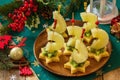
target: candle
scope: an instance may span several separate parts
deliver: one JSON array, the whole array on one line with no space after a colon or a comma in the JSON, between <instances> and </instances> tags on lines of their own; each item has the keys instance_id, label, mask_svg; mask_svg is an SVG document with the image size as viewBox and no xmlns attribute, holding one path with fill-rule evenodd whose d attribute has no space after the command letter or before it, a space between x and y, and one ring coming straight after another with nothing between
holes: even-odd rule
<instances>
[{"instance_id":1,"label":"candle","mask_svg":"<svg viewBox=\"0 0 120 80\"><path fill-rule=\"evenodd\" d=\"M114 15L116 4L116 0L112 0L113 2L113 7L112 12Z\"/></svg>"},{"instance_id":2,"label":"candle","mask_svg":"<svg viewBox=\"0 0 120 80\"><path fill-rule=\"evenodd\" d=\"M100 17L103 17L105 9L106 0L100 0Z\"/></svg>"},{"instance_id":3,"label":"candle","mask_svg":"<svg viewBox=\"0 0 120 80\"><path fill-rule=\"evenodd\" d=\"M93 0L90 0L90 12L92 12L93 6Z\"/></svg>"},{"instance_id":4,"label":"candle","mask_svg":"<svg viewBox=\"0 0 120 80\"><path fill-rule=\"evenodd\" d=\"M116 0L112 0L113 2L113 7L117 6L116 5Z\"/></svg>"}]
</instances>

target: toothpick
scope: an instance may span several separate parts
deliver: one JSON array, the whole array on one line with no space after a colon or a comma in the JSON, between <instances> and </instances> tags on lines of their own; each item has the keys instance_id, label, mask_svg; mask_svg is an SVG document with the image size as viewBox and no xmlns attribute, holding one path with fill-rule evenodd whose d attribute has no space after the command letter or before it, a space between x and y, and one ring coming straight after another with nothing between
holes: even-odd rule
<instances>
[{"instance_id":1,"label":"toothpick","mask_svg":"<svg viewBox=\"0 0 120 80\"><path fill-rule=\"evenodd\" d=\"M60 14L61 5L58 5L58 11Z\"/></svg>"},{"instance_id":2,"label":"toothpick","mask_svg":"<svg viewBox=\"0 0 120 80\"><path fill-rule=\"evenodd\" d=\"M72 20L71 18L72 27L73 27L75 22L74 17L74 12L72 12Z\"/></svg>"},{"instance_id":3,"label":"toothpick","mask_svg":"<svg viewBox=\"0 0 120 80\"><path fill-rule=\"evenodd\" d=\"M74 19L74 12L72 12L72 19Z\"/></svg>"}]
</instances>

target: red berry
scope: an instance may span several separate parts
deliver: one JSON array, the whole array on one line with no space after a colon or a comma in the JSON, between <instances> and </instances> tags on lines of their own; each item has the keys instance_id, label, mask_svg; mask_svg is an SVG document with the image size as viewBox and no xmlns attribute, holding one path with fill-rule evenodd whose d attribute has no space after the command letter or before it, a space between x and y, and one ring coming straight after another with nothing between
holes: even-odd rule
<instances>
[{"instance_id":1,"label":"red berry","mask_svg":"<svg viewBox=\"0 0 120 80\"><path fill-rule=\"evenodd\" d=\"M28 3L25 3L24 6L26 9L30 6L29 5Z\"/></svg>"},{"instance_id":2,"label":"red berry","mask_svg":"<svg viewBox=\"0 0 120 80\"><path fill-rule=\"evenodd\" d=\"M23 6L22 8L21 8L23 12L27 10L28 9Z\"/></svg>"},{"instance_id":3,"label":"red berry","mask_svg":"<svg viewBox=\"0 0 120 80\"><path fill-rule=\"evenodd\" d=\"M96 21L95 24L98 25L99 25L99 21Z\"/></svg>"},{"instance_id":4,"label":"red berry","mask_svg":"<svg viewBox=\"0 0 120 80\"><path fill-rule=\"evenodd\" d=\"M25 15L23 18L26 22L27 19Z\"/></svg>"},{"instance_id":5,"label":"red berry","mask_svg":"<svg viewBox=\"0 0 120 80\"><path fill-rule=\"evenodd\" d=\"M13 21L16 23L18 23L20 21L17 19Z\"/></svg>"},{"instance_id":6,"label":"red berry","mask_svg":"<svg viewBox=\"0 0 120 80\"><path fill-rule=\"evenodd\" d=\"M37 11L37 7L35 7L32 9L34 13L35 12Z\"/></svg>"},{"instance_id":7,"label":"red berry","mask_svg":"<svg viewBox=\"0 0 120 80\"><path fill-rule=\"evenodd\" d=\"M12 18L10 17L14 16L10 13L8 15L8 17Z\"/></svg>"},{"instance_id":8,"label":"red berry","mask_svg":"<svg viewBox=\"0 0 120 80\"><path fill-rule=\"evenodd\" d=\"M12 16L12 20L14 20L17 16L15 14Z\"/></svg>"},{"instance_id":9,"label":"red berry","mask_svg":"<svg viewBox=\"0 0 120 80\"><path fill-rule=\"evenodd\" d=\"M26 17L27 16L30 16L31 12L29 11L25 12Z\"/></svg>"},{"instance_id":10,"label":"red berry","mask_svg":"<svg viewBox=\"0 0 120 80\"><path fill-rule=\"evenodd\" d=\"M73 19L71 19L71 23L75 23L75 20Z\"/></svg>"},{"instance_id":11,"label":"red berry","mask_svg":"<svg viewBox=\"0 0 120 80\"><path fill-rule=\"evenodd\" d=\"M33 4L30 3L29 6L31 8L33 8Z\"/></svg>"},{"instance_id":12,"label":"red berry","mask_svg":"<svg viewBox=\"0 0 120 80\"><path fill-rule=\"evenodd\" d=\"M31 1L29 2L33 4L33 0L29 0Z\"/></svg>"}]
</instances>

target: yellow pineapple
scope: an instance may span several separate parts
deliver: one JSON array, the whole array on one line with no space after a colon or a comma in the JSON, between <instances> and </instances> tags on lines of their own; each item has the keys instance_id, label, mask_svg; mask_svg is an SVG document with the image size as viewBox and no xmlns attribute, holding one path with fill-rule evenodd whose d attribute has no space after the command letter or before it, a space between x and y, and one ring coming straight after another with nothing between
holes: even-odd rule
<instances>
[{"instance_id":1,"label":"yellow pineapple","mask_svg":"<svg viewBox=\"0 0 120 80\"><path fill-rule=\"evenodd\" d=\"M52 24L51 27L53 30L59 33L61 33L61 34L65 32L67 26L65 21L63 17L58 11L54 11L53 14L53 19L57 20L56 28L54 30L54 25L55 23Z\"/></svg>"},{"instance_id":2,"label":"yellow pineapple","mask_svg":"<svg viewBox=\"0 0 120 80\"><path fill-rule=\"evenodd\" d=\"M62 35L56 32L50 31L48 31L48 40L53 41L55 42L48 42L46 46L46 50L48 51L52 51L61 49L64 45L64 39Z\"/></svg>"},{"instance_id":3,"label":"yellow pineapple","mask_svg":"<svg viewBox=\"0 0 120 80\"><path fill-rule=\"evenodd\" d=\"M104 31L104 30L97 28L92 29L91 32L94 39L95 37L95 39L92 44L91 47L92 48L96 49L100 49L106 47L106 45L107 45L109 41L109 37L107 33L107 32Z\"/></svg>"},{"instance_id":4,"label":"yellow pineapple","mask_svg":"<svg viewBox=\"0 0 120 80\"><path fill-rule=\"evenodd\" d=\"M77 39L75 45L75 50L73 52L71 58L72 56L72 59L78 63L81 63L86 61L88 57L88 52L87 48L84 44L80 39Z\"/></svg>"},{"instance_id":5,"label":"yellow pineapple","mask_svg":"<svg viewBox=\"0 0 120 80\"><path fill-rule=\"evenodd\" d=\"M74 50L76 40L82 38L80 37L82 33L82 28L78 26L69 26L67 27L68 35L72 36L71 39L70 37L68 41L65 45L65 49L64 54L67 55L71 55L73 48Z\"/></svg>"},{"instance_id":6,"label":"yellow pineapple","mask_svg":"<svg viewBox=\"0 0 120 80\"><path fill-rule=\"evenodd\" d=\"M81 14L80 12L81 17L84 22L86 22L83 26L86 30L87 31L91 30L91 29L96 27L97 25L96 26L96 21L98 21L98 18L95 14L86 12L82 12Z\"/></svg>"},{"instance_id":7,"label":"yellow pineapple","mask_svg":"<svg viewBox=\"0 0 120 80\"><path fill-rule=\"evenodd\" d=\"M53 62L59 62L60 61L59 56L63 55L62 54L62 50L61 49L64 45L64 39L62 35L56 32L50 31L47 32L48 36L48 41L52 41L50 42L48 42L44 48L41 48L41 53L39 54L39 58L42 59L46 60L46 64Z\"/></svg>"}]
</instances>

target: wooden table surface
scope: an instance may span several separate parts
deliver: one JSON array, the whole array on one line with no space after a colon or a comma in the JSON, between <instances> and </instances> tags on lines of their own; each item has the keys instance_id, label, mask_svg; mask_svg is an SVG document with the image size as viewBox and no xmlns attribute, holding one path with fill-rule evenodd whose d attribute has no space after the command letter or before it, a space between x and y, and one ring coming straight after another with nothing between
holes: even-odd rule
<instances>
[{"instance_id":1,"label":"wooden table surface","mask_svg":"<svg viewBox=\"0 0 120 80\"><path fill-rule=\"evenodd\" d=\"M23 77L19 75L19 70L15 69L7 71L5 70L0 70L0 80L10 80L10 76L15 75L16 75L16 79L14 80L38 80L38 77L37 79L36 75L31 76L27 77ZM107 73L103 75L104 79L105 80L120 80L120 68L116 69ZM98 78L94 79L97 80L101 80L99 76Z\"/></svg>"}]
</instances>

